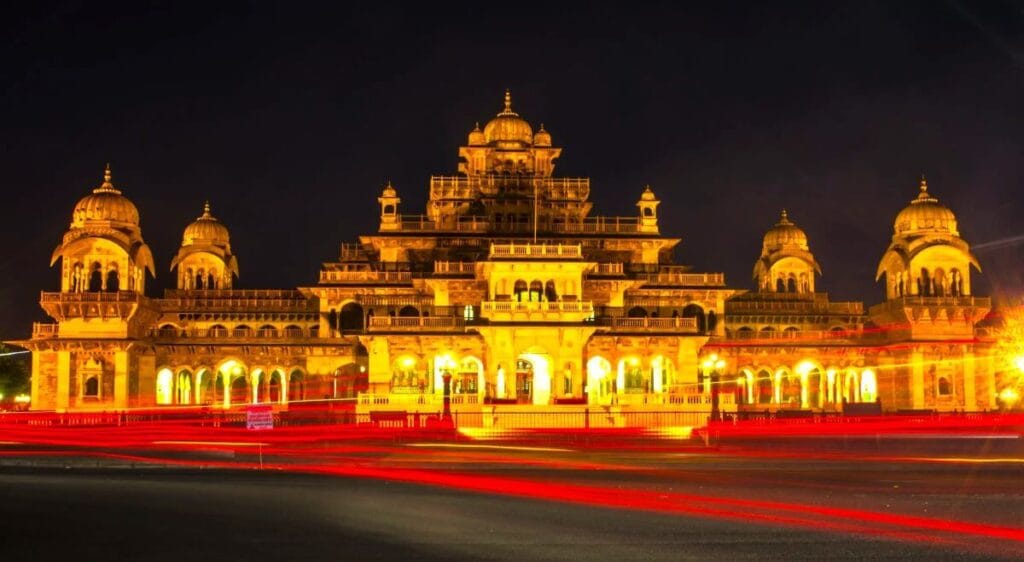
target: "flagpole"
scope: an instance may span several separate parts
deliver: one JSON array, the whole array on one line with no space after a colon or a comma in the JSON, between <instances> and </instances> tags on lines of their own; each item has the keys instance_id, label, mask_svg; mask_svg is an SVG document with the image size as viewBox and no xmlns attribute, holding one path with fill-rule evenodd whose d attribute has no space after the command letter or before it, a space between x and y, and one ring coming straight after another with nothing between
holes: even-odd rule
<instances>
[{"instance_id":1,"label":"flagpole","mask_svg":"<svg viewBox=\"0 0 1024 562\"><path fill-rule=\"evenodd\" d=\"M536 244L537 242L537 231L538 211L539 183L536 178L533 178L534 187L533 218L533 243Z\"/></svg>"}]
</instances>

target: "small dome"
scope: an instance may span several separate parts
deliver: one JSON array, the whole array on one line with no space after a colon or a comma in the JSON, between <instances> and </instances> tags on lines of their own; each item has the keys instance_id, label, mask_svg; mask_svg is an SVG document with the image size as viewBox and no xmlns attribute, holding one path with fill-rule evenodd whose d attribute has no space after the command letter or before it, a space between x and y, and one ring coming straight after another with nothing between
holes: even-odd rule
<instances>
[{"instance_id":1,"label":"small dome","mask_svg":"<svg viewBox=\"0 0 1024 562\"><path fill-rule=\"evenodd\" d=\"M199 243L226 246L229 244L229 232L226 226L222 224L219 220L212 216L209 201L204 204L204 213L187 227L184 232L182 242L182 246L187 246Z\"/></svg>"},{"instance_id":2,"label":"small dome","mask_svg":"<svg viewBox=\"0 0 1024 562\"><path fill-rule=\"evenodd\" d=\"M392 198L397 196L397 191L393 187L389 180L382 193L382 197Z\"/></svg>"},{"instance_id":3,"label":"small dome","mask_svg":"<svg viewBox=\"0 0 1024 562\"><path fill-rule=\"evenodd\" d=\"M894 223L894 230L897 235L919 231L938 231L958 235L956 218L953 212L928 193L926 179L922 177L918 196L905 208L897 216Z\"/></svg>"},{"instance_id":4,"label":"small dome","mask_svg":"<svg viewBox=\"0 0 1024 562\"><path fill-rule=\"evenodd\" d=\"M505 108L493 119L486 124L483 132L486 143L497 142L520 142L528 145L533 142L533 132L531 126L516 113L511 110L511 101L510 92L506 90L505 99Z\"/></svg>"},{"instance_id":5,"label":"small dome","mask_svg":"<svg viewBox=\"0 0 1024 562\"><path fill-rule=\"evenodd\" d=\"M134 204L112 185L111 178L111 173L109 163L104 171L104 182L76 204L73 213L72 227L84 227L87 221L108 221L124 223L134 226L138 226L140 221L138 211Z\"/></svg>"},{"instance_id":6,"label":"small dome","mask_svg":"<svg viewBox=\"0 0 1024 562\"><path fill-rule=\"evenodd\" d=\"M484 134L481 130L478 123L476 123L474 130L469 133L468 144L472 146L476 146L486 144L486 139Z\"/></svg>"},{"instance_id":7,"label":"small dome","mask_svg":"<svg viewBox=\"0 0 1024 562\"><path fill-rule=\"evenodd\" d=\"M787 211L782 210L780 221L765 234L763 241L763 245L766 250L771 249L779 249L787 246L791 247L796 246L803 250L808 250L808 240L805 232L788 219Z\"/></svg>"},{"instance_id":8,"label":"small dome","mask_svg":"<svg viewBox=\"0 0 1024 562\"><path fill-rule=\"evenodd\" d=\"M552 145L552 141L551 136L544 128L542 123L538 132L534 135L533 144L540 147L548 147Z\"/></svg>"},{"instance_id":9,"label":"small dome","mask_svg":"<svg viewBox=\"0 0 1024 562\"><path fill-rule=\"evenodd\" d=\"M641 196L641 201L655 201L656 197L648 184L645 188Z\"/></svg>"}]
</instances>

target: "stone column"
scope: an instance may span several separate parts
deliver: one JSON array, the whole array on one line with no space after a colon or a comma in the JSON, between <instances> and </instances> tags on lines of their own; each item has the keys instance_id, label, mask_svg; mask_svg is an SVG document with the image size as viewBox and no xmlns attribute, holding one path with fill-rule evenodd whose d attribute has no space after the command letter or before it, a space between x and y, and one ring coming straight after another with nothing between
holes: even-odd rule
<instances>
[{"instance_id":1,"label":"stone column","mask_svg":"<svg viewBox=\"0 0 1024 562\"><path fill-rule=\"evenodd\" d=\"M114 355L114 404L115 408L123 409L129 407L129 391L128 352L124 351L117 351ZM155 388L151 389L155 394ZM140 394L143 389L140 387Z\"/></svg>"},{"instance_id":2,"label":"stone column","mask_svg":"<svg viewBox=\"0 0 1024 562\"><path fill-rule=\"evenodd\" d=\"M54 406L57 411L66 411L69 407L72 393L75 389L70 388L70 379L71 353L67 351L56 351L57 359L57 363L56 400Z\"/></svg>"},{"instance_id":3,"label":"stone column","mask_svg":"<svg viewBox=\"0 0 1024 562\"><path fill-rule=\"evenodd\" d=\"M915 409L922 409L924 405L924 353L916 349L910 353L911 374L909 382L912 387L909 389L911 398L911 407Z\"/></svg>"}]
</instances>

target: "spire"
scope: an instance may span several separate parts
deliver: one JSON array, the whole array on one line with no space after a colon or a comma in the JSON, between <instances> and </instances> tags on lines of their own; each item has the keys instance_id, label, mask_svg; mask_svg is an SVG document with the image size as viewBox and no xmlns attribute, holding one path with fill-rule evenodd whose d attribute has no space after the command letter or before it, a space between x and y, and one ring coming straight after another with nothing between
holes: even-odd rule
<instances>
[{"instance_id":1,"label":"spire","mask_svg":"<svg viewBox=\"0 0 1024 562\"><path fill-rule=\"evenodd\" d=\"M207 199L204 203L204 210L203 214L201 218L213 218L211 212L211 207L210 203Z\"/></svg>"},{"instance_id":2,"label":"spire","mask_svg":"<svg viewBox=\"0 0 1024 562\"><path fill-rule=\"evenodd\" d=\"M518 114L513 111L512 108L511 94L509 89L506 89L504 100L504 109L497 115L502 116L514 116L518 117Z\"/></svg>"},{"instance_id":3,"label":"spire","mask_svg":"<svg viewBox=\"0 0 1024 562\"><path fill-rule=\"evenodd\" d=\"M926 177L922 172L919 188L919 193L917 197L912 203L925 202L937 202L938 200L931 195L928 191L928 187Z\"/></svg>"},{"instance_id":4,"label":"spire","mask_svg":"<svg viewBox=\"0 0 1024 562\"><path fill-rule=\"evenodd\" d=\"M103 183L98 188L94 189L94 193L101 193L105 192L114 193L120 193L120 191L116 189L112 183L112 176L110 164L108 162L105 167L103 178Z\"/></svg>"}]
</instances>

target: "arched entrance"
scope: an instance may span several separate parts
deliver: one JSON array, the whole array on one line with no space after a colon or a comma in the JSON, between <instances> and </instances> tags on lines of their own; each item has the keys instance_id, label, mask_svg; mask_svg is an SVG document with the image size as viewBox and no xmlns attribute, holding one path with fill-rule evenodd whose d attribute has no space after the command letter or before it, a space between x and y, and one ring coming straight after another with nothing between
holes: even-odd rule
<instances>
[{"instance_id":1,"label":"arched entrance","mask_svg":"<svg viewBox=\"0 0 1024 562\"><path fill-rule=\"evenodd\" d=\"M364 315L362 306L354 302L349 302L343 306L340 312L339 321L340 330L344 333L359 332L364 330Z\"/></svg>"},{"instance_id":2,"label":"arched entrance","mask_svg":"<svg viewBox=\"0 0 1024 562\"><path fill-rule=\"evenodd\" d=\"M368 376L363 367L356 363L348 363L335 371L335 375L336 391L332 393L335 398L344 398L349 399L356 398L360 392L366 392L368 389Z\"/></svg>"},{"instance_id":3,"label":"arched entrance","mask_svg":"<svg viewBox=\"0 0 1024 562\"><path fill-rule=\"evenodd\" d=\"M650 382L645 375L640 358L635 356L631 356L620 360L618 364L618 372L616 388L616 393L644 393L649 392L649 386Z\"/></svg>"},{"instance_id":4,"label":"arched entrance","mask_svg":"<svg viewBox=\"0 0 1024 562\"><path fill-rule=\"evenodd\" d=\"M169 405L173 403L173 397L174 375L172 370L168 368L163 368L157 373L156 390L156 404L161 405Z\"/></svg>"},{"instance_id":5,"label":"arched entrance","mask_svg":"<svg viewBox=\"0 0 1024 562\"><path fill-rule=\"evenodd\" d=\"M274 403L284 403L284 397L282 392L283 386L283 373L279 370L274 370L270 375L268 382L266 394L268 401Z\"/></svg>"},{"instance_id":6,"label":"arched entrance","mask_svg":"<svg viewBox=\"0 0 1024 562\"><path fill-rule=\"evenodd\" d=\"M689 304L682 309L682 318L694 318L698 331L702 333L706 331L706 317L703 308L696 304Z\"/></svg>"},{"instance_id":7,"label":"arched entrance","mask_svg":"<svg viewBox=\"0 0 1024 562\"><path fill-rule=\"evenodd\" d=\"M483 383L483 367L481 361L474 357L465 357L459 363L458 371L452 382L452 388L451 390L453 394L476 394Z\"/></svg>"},{"instance_id":8,"label":"arched entrance","mask_svg":"<svg viewBox=\"0 0 1024 562\"><path fill-rule=\"evenodd\" d=\"M192 378L191 373L187 370L180 370L176 377L175 400L177 404L191 404L193 399L192 382Z\"/></svg>"},{"instance_id":9,"label":"arched entrance","mask_svg":"<svg viewBox=\"0 0 1024 562\"><path fill-rule=\"evenodd\" d=\"M551 360L547 354L539 350L531 351L522 354L517 358L516 365L515 395L518 403L546 404L550 403L551 393Z\"/></svg>"},{"instance_id":10,"label":"arched entrance","mask_svg":"<svg viewBox=\"0 0 1024 562\"><path fill-rule=\"evenodd\" d=\"M234 359L223 362L218 369L217 376L216 390L225 408L229 407L234 403L245 403L248 399L249 386L246 367Z\"/></svg>"},{"instance_id":11,"label":"arched entrance","mask_svg":"<svg viewBox=\"0 0 1024 562\"><path fill-rule=\"evenodd\" d=\"M612 367L608 360L599 356L595 356L590 359L587 364L587 384L588 402L594 404L601 403L607 399L611 394L612 377L610 375Z\"/></svg>"},{"instance_id":12,"label":"arched entrance","mask_svg":"<svg viewBox=\"0 0 1024 562\"><path fill-rule=\"evenodd\" d=\"M515 384L515 388L514 392L517 403L524 404L532 403L533 395L533 363L525 359L518 359L516 363Z\"/></svg>"},{"instance_id":13,"label":"arched entrance","mask_svg":"<svg viewBox=\"0 0 1024 562\"><path fill-rule=\"evenodd\" d=\"M756 389L756 403L760 405L767 405L773 403L773 387L771 373L766 370L762 370L757 374Z\"/></svg>"},{"instance_id":14,"label":"arched entrance","mask_svg":"<svg viewBox=\"0 0 1024 562\"><path fill-rule=\"evenodd\" d=\"M216 400L215 396L216 392L214 384L215 383L213 373L209 369L201 368L196 372L195 389L195 404L211 404Z\"/></svg>"},{"instance_id":15,"label":"arched entrance","mask_svg":"<svg viewBox=\"0 0 1024 562\"><path fill-rule=\"evenodd\" d=\"M803 389L800 376L788 370L784 370L777 374L779 380L780 404L789 406L795 408L799 408L803 407L802 400Z\"/></svg>"},{"instance_id":16,"label":"arched entrance","mask_svg":"<svg viewBox=\"0 0 1024 562\"><path fill-rule=\"evenodd\" d=\"M288 402L301 401L306 399L306 387L304 374L299 370L293 370L288 379Z\"/></svg>"},{"instance_id":17,"label":"arched entrance","mask_svg":"<svg viewBox=\"0 0 1024 562\"><path fill-rule=\"evenodd\" d=\"M819 409L822 408L822 395L821 388L823 380L821 370L816 367L808 372L806 380L806 393L807 399L804 407Z\"/></svg>"},{"instance_id":18,"label":"arched entrance","mask_svg":"<svg viewBox=\"0 0 1024 562\"><path fill-rule=\"evenodd\" d=\"M671 360L664 356L656 356L651 361L651 384L653 393L661 393L669 391L670 384L672 384L673 366Z\"/></svg>"}]
</instances>

